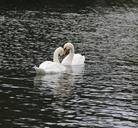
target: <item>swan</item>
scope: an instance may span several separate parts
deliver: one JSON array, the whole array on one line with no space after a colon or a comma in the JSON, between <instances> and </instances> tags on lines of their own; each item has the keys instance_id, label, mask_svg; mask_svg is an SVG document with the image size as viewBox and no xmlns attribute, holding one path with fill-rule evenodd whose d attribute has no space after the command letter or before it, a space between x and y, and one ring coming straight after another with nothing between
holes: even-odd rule
<instances>
[{"instance_id":1,"label":"swan","mask_svg":"<svg viewBox=\"0 0 138 128\"><path fill-rule=\"evenodd\" d=\"M64 55L64 49L61 47L57 48L54 52L53 58L53 62L51 61L45 61L38 66L40 67L34 66L34 70L35 69L37 74L41 74L52 73L58 73L63 72L67 69L60 63L58 56L59 58L59 54L60 56Z\"/></svg>"},{"instance_id":2,"label":"swan","mask_svg":"<svg viewBox=\"0 0 138 128\"><path fill-rule=\"evenodd\" d=\"M69 53L63 60L61 64L66 65L73 65L71 66L76 65L84 65L85 57L85 56L80 55L82 54L75 54L75 52L74 47L72 43L66 43L64 46L64 51L65 55L69 50Z\"/></svg>"}]
</instances>

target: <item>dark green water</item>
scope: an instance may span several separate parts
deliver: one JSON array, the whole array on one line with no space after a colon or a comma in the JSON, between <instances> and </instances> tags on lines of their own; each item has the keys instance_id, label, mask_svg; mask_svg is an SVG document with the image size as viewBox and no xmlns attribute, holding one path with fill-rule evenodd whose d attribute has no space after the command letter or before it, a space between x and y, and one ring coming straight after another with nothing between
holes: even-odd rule
<instances>
[{"instance_id":1,"label":"dark green water","mask_svg":"<svg viewBox=\"0 0 138 128\"><path fill-rule=\"evenodd\" d=\"M137 87L138 81L138 7L125 8L123 7L100 7L93 8L89 6L84 9L81 9L77 11L68 11L60 9L55 9L48 11L47 8L42 11L16 10L1 11L0 14L0 91L0 128L138 128L138 108L137 95L138 91ZM57 47L65 45L63 44L70 40L74 45L76 51L86 56L86 60L85 67L80 67L72 69L69 69L68 73L42 76L36 76L32 67L46 60L52 60L53 52Z\"/></svg>"}]
</instances>

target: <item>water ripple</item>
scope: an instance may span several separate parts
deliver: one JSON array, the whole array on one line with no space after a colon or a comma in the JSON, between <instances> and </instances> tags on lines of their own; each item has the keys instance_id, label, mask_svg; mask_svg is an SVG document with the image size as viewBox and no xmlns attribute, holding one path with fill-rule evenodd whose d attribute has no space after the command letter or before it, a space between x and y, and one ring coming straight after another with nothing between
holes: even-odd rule
<instances>
[{"instance_id":1,"label":"water ripple","mask_svg":"<svg viewBox=\"0 0 138 128\"><path fill-rule=\"evenodd\" d=\"M137 78L138 74L137 33L138 32L137 25L138 18L137 8L129 8L128 12L124 8L118 7L114 10L110 8L95 8L95 12L90 6L87 10L82 10L82 12L72 13L67 12L27 11L4 11L1 13L0 28L0 97L0 126L4 128L11 127L16 127L37 128L42 127L49 128L53 127L80 128L89 128L93 127L98 128L136 128L137 126L138 111L137 106ZM37 65L46 60L52 60L53 52L57 46L62 46L66 42L71 40L74 43L76 51L86 55L86 64L82 67L67 67L68 69L67 73L41 76L36 76L33 66Z\"/></svg>"}]
</instances>

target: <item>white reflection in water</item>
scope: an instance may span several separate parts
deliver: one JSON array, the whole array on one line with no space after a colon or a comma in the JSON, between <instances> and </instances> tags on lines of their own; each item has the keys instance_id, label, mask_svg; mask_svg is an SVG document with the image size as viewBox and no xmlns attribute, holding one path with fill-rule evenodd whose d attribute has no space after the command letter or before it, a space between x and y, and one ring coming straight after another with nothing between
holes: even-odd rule
<instances>
[{"instance_id":1,"label":"white reflection in water","mask_svg":"<svg viewBox=\"0 0 138 128\"><path fill-rule=\"evenodd\" d=\"M67 71L68 73L72 73L74 75L82 75L84 73L85 65L80 65L78 66L66 66Z\"/></svg>"},{"instance_id":2,"label":"white reflection in water","mask_svg":"<svg viewBox=\"0 0 138 128\"><path fill-rule=\"evenodd\" d=\"M70 95L72 87L73 87L75 81L81 80L83 79L82 77L84 70L84 66L76 66L70 67L72 66L66 66L67 71L66 72L66 73L49 74L43 75L36 75L34 79L34 85L39 88L40 91L44 91L45 93L46 89L46 88L50 88L52 91L54 96L67 97Z\"/></svg>"}]
</instances>

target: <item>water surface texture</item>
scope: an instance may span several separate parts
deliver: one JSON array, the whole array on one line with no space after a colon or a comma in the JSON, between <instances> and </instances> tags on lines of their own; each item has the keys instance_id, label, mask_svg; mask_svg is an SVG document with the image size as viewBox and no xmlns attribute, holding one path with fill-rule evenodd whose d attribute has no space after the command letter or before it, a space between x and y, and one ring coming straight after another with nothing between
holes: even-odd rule
<instances>
[{"instance_id":1,"label":"water surface texture","mask_svg":"<svg viewBox=\"0 0 138 128\"><path fill-rule=\"evenodd\" d=\"M137 87L138 81L138 8L134 7L129 8L125 7L99 7L95 8L89 7L76 11L63 11L54 9L53 11L41 11L17 10L1 11L0 14L0 127L3 128L138 128L138 99L137 95L138 91ZM63 46L67 41L71 41L74 45L76 51L86 56L86 62L84 67L68 67L67 73L41 76L36 76L33 66L37 65L46 60L52 60L54 50L59 46Z\"/></svg>"}]
</instances>

